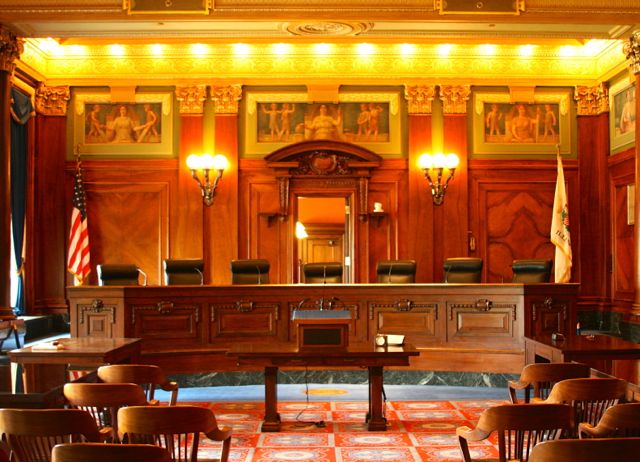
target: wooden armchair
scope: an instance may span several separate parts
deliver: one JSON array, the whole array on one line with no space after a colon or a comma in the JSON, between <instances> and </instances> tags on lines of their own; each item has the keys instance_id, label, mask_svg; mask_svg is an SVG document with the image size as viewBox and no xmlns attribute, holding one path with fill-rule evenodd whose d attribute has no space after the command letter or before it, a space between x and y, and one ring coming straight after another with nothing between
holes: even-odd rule
<instances>
[{"instance_id":1,"label":"wooden armchair","mask_svg":"<svg viewBox=\"0 0 640 462\"><path fill-rule=\"evenodd\" d=\"M537 405L523 404L510 404L492 407L482 412L477 425L473 430L467 427L459 427L456 431L464 462L473 462L468 445L468 441L479 441L487 439L492 433L496 431L499 447L499 458L496 462L519 461L526 461L533 446L542 441L559 438L565 433L571 431L573 424L571 407L564 404L541 404Z\"/></svg>"},{"instance_id":2,"label":"wooden armchair","mask_svg":"<svg viewBox=\"0 0 640 462\"><path fill-rule=\"evenodd\" d=\"M624 380L612 378L577 378L560 381L554 385L545 403L563 403L570 404L574 410L574 421L576 425L581 422L586 422L594 426L598 423L606 409L625 400L627 384ZM572 434L573 437L577 432L577 427Z\"/></svg>"},{"instance_id":3,"label":"wooden armchair","mask_svg":"<svg viewBox=\"0 0 640 462\"><path fill-rule=\"evenodd\" d=\"M70 407L86 411L93 418L101 433L105 436L104 440L108 442L118 442L118 427L117 412L122 406L148 405L144 391L140 386L132 383L121 383L117 384L105 383L66 383L63 388L63 393L66 401Z\"/></svg>"},{"instance_id":4,"label":"wooden armchair","mask_svg":"<svg viewBox=\"0 0 640 462\"><path fill-rule=\"evenodd\" d=\"M596 438L619 437L640 437L640 402L634 403L618 404L608 408L604 413L599 421L595 426L587 422L579 422L578 431L579 438ZM638 456L640 459L640 452Z\"/></svg>"},{"instance_id":5,"label":"wooden armchair","mask_svg":"<svg viewBox=\"0 0 640 462\"><path fill-rule=\"evenodd\" d=\"M557 382L568 379L577 378L586 378L590 377L590 369L588 365L577 363L534 363L524 367L521 373L519 380L508 382L508 390L512 404L518 404L517 391L524 390L524 403L529 403L531 400L531 391L533 388L533 398L538 400L547 398L551 389Z\"/></svg>"},{"instance_id":6,"label":"wooden armchair","mask_svg":"<svg viewBox=\"0 0 640 462\"><path fill-rule=\"evenodd\" d=\"M167 450L155 445L139 444L95 443L74 443L70 444L59 444L52 448L52 462L163 462L171 462L171 458Z\"/></svg>"},{"instance_id":7,"label":"wooden armchair","mask_svg":"<svg viewBox=\"0 0 640 462\"><path fill-rule=\"evenodd\" d=\"M16 462L50 462L52 448L57 444L76 442L101 442L101 436L94 420L86 411L75 409L0 409L0 434L3 434L13 455L12 460Z\"/></svg>"},{"instance_id":8,"label":"wooden armchair","mask_svg":"<svg viewBox=\"0 0 640 462\"><path fill-rule=\"evenodd\" d=\"M108 383L134 383L140 386L144 389L147 399L151 404L155 404L155 390L157 386L164 391L171 392L170 401L169 405L175 405L177 401L178 391L178 383L168 380L160 367L154 365L132 364L115 364L99 367L97 371L98 378L103 382Z\"/></svg>"},{"instance_id":9,"label":"wooden armchair","mask_svg":"<svg viewBox=\"0 0 640 462\"><path fill-rule=\"evenodd\" d=\"M530 462L612 462L633 461L638 460L640 452L640 438L606 438L604 439L590 439L586 440L568 439L544 442L535 446L528 461Z\"/></svg>"},{"instance_id":10,"label":"wooden armchair","mask_svg":"<svg viewBox=\"0 0 640 462\"><path fill-rule=\"evenodd\" d=\"M174 462L197 462L200 434L203 433L211 440L222 442L220 462L227 462L229 455L231 439L231 429L226 427L219 428L214 415L210 409L187 405L154 407L146 406L136 406L121 408L118 412L119 429L121 440L126 443L143 444L154 444L167 448Z\"/></svg>"}]
</instances>

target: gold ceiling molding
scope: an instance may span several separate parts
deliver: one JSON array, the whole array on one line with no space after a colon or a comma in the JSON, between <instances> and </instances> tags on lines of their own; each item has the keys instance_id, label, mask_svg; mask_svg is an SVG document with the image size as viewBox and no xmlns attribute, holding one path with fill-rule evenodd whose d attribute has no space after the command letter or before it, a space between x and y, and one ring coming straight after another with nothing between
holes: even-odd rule
<instances>
[{"instance_id":1,"label":"gold ceiling molding","mask_svg":"<svg viewBox=\"0 0 640 462\"><path fill-rule=\"evenodd\" d=\"M186 115L194 115L203 114L204 110L204 103L206 99L206 85L196 85L192 86L176 86L176 96L179 106L179 113Z\"/></svg>"},{"instance_id":2,"label":"gold ceiling molding","mask_svg":"<svg viewBox=\"0 0 640 462\"><path fill-rule=\"evenodd\" d=\"M11 32L5 28L0 26L0 71L5 71L11 74L15 71L16 63L24 49L24 40L18 38Z\"/></svg>"},{"instance_id":3,"label":"gold ceiling molding","mask_svg":"<svg viewBox=\"0 0 640 462\"><path fill-rule=\"evenodd\" d=\"M627 59L631 62L629 64L631 69L634 74L640 74L640 32L635 32L624 45L623 50Z\"/></svg>"},{"instance_id":4,"label":"gold ceiling molding","mask_svg":"<svg viewBox=\"0 0 640 462\"><path fill-rule=\"evenodd\" d=\"M190 14L203 14L208 15L213 5L213 0L122 0L123 8L129 15L146 14L181 15Z\"/></svg>"},{"instance_id":5,"label":"gold ceiling molding","mask_svg":"<svg viewBox=\"0 0 640 462\"><path fill-rule=\"evenodd\" d=\"M467 103L469 100L471 94L470 85L440 85L440 98L443 104L443 114L467 114Z\"/></svg>"},{"instance_id":6,"label":"gold ceiling molding","mask_svg":"<svg viewBox=\"0 0 640 462\"><path fill-rule=\"evenodd\" d=\"M598 115L609 111L609 98L608 89L605 83L601 83L593 87L585 86L576 86L575 90L574 97L577 102L577 115L583 116Z\"/></svg>"},{"instance_id":7,"label":"gold ceiling molding","mask_svg":"<svg viewBox=\"0 0 640 462\"><path fill-rule=\"evenodd\" d=\"M222 86L211 86L211 96L214 103L214 109L217 114L238 114L238 104L242 97L242 85L238 84Z\"/></svg>"},{"instance_id":8,"label":"gold ceiling molding","mask_svg":"<svg viewBox=\"0 0 640 462\"><path fill-rule=\"evenodd\" d=\"M70 91L69 86L47 86L42 84L36 89L35 100L37 113L47 116L66 116L67 108L67 104L70 99Z\"/></svg>"},{"instance_id":9,"label":"gold ceiling molding","mask_svg":"<svg viewBox=\"0 0 640 462\"><path fill-rule=\"evenodd\" d=\"M404 96L408 103L408 114L432 114L432 105L436 92L436 85L405 85L405 91Z\"/></svg>"},{"instance_id":10,"label":"gold ceiling molding","mask_svg":"<svg viewBox=\"0 0 640 462\"><path fill-rule=\"evenodd\" d=\"M452 14L498 15L501 14L516 15L520 15L520 13L525 11L525 0L493 0L458 2L453 2L449 0L434 0L434 6L441 15Z\"/></svg>"}]
</instances>

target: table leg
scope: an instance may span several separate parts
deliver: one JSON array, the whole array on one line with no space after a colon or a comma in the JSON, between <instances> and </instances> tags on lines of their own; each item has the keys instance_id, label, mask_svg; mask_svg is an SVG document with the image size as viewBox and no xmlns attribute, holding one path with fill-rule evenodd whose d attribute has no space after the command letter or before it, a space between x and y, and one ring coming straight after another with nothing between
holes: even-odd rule
<instances>
[{"instance_id":1,"label":"table leg","mask_svg":"<svg viewBox=\"0 0 640 462\"><path fill-rule=\"evenodd\" d=\"M278 367L265 367L265 416L261 428L262 432L276 432L280 431L280 417L277 410L277 381Z\"/></svg>"},{"instance_id":2,"label":"table leg","mask_svg":"<svg viewBox=\"0 0 640 462\"><path fill-rule=\"evenodd\" d=\"M369 378L369 411L367 416L368 428L369 431L385 431L387 428L387 421L383 414L383 401L382 397L383 377L383 366L368 366Z\"/></svg>"}]
</instances>

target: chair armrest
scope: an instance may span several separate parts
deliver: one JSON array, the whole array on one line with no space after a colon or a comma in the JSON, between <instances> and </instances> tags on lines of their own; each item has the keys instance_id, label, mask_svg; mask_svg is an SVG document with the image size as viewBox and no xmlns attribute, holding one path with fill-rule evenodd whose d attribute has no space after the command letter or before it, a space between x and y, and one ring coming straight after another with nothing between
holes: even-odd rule
<instances>
[{"instance_id":1,"label":"chair armrest","mask_svg":"<svg viewBox=\"0 0 640 462\"><path fill-rule=\"evenodd\" d=\"M456 428L456 435L459 437L464 439L468 441L480 441L486 439L490 434L478 428L474 429L464 426Z\"/></svg>"},{"instance_id":2,"label":"chair armrest","mask_svg":"<svg viewBox=\"0 0 640 462\"><path fill-rule=\"evenodd\" d=\"M578 435L580 439L595 438L603 438L607 437L609 432L599 430L591 424L586 422L580 422L578 428Z\"/></svg>"},{"instance_id":3,"label":"chair armrest","mask_svg":"<svg viewBox=\"0 0 640 462\"><path fill-rule=\"evenodd\" d=\"M509 381L508 382L508 387L513 389L520 390L525 389L530 386L530 382L518 380L511 380Z\"/></svg>"},{"instance_id":4,"label":"chair armrest","mask_svg":"<svg viewBox=\"0 0 640 462\"><path fill-rule=\"evenodd\" d=\"M517 395L517 390L525 390L525 402L529 401L530 386L530 382L527 382L519 380L511 380L513 381L508 381L507 385L510 398L512 404L518 404L519 402Z\"/></svg>"},{"instance_id":5,"label":"chair armrest","mask_svg":"<svg viewBox=\"0 0 640 462\"><path fill-rule=\"evenodd\" d=\"M160 388L164 391L170 391L171 393L170 401L169 406L173 406L176 404L177 400L179 386L177 382L173 381L169 382L166 382L160 385Z\"/></svg>"},{"instance_id":6,"label":"chair armrest","mask_svg":"<svg viewBox=\"0 0 640 462\"><path fill-rule=\"evenodd\" d=\"M232 427L218 427L204 434L209 438L214 441L223 441L227 440L231 438L232 431Z\"/></svg>"}]
</instances>

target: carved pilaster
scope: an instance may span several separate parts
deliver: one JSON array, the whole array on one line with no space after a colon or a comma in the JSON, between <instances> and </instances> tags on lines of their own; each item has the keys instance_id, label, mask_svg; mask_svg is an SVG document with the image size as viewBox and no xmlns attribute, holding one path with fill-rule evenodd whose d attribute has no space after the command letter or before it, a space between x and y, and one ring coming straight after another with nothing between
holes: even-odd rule
<instances>
[{"instance_id":1,"label":"carved pilaster","mask_svg":"<svg viewBox=\"0 0 640 462\"><path fill-rule=\"evenodd\" d=\"M625 43L623 47L623 51L630 62L629 66L634 74L640 74L640 32L635 32L629 37L629 41Z\"/></svg>"},{"instance_id":2,"label":"carved pilaster","mask_svg":"<svg viewBox=\"0 0 640 462\"><path fill-rule=\"evenodd\" d=\"M586 86L576 86L574 97L577 102L577 114L582 116L587 115L598 115L609 111L609 98L608 89L604 82L592 87Z\"/></svg>"},{"instance_id":3,"label":"carved pilaster","mask_svg":"<svg viewBox=\"0 0 640 462\"><path fill-rule=\"evenodd\" d=\"M405 98L408 102L408 114L432 114L432 104L436 94L435 85L413 85L415 86L405 85Z\"/></svg>"},{"instance_id":4,"label":"carved pilaster","mask_svg":"<svg viewBox=\"0 0 640 462\"><path fill-rule=\"evenodd\" d=\"M470 90L470 85L440 85L440 98L443 104L443 114L467 114L467 103L469 99L471 91Z\"/></svg>"},{"instance_id":5,"label":"carved pilaster","mask_svg":"<svg viewBox=\"0 0 640 462\"><path fill-rule=\"evenodd\" d=\"M57 86L53 87L42 84L36 89L35 99L36 111L40 114L48 116L65 116L67 109L67 103L70 99L70 91L68 86Z\"/></svg>"},{"instance_id":6,"label":"carved pilaster","mask_svg":"<svg viewBox=\"0 0 640 462\"><path fill-rule=\"evenodd\" d=\"M180 114L203 114L204 110L204 103L206 99L206 85L195 85L197 86L180 87L176 87L176 98L178 102Z\"/></svg>"},{"instance_id":7,"label":"carved pilaster","mask_svg":"<svg viewBox=\"0 0 640 462\"><path fill-rule=\"evenodd\" d=\"M18 38L11 32L4 28L0 27L0 71L5 71L13 74L16 65L15 60L19 59L20 55L24 50L24 40Z\"/></svg>"},{"instance_id":8,"label":"carved pilaster","mask_svg":"<svg viewBox=\"0 0 640 462\"><path fill-rule=\"evenodd\" d=\"M211 87L212 100L214 101L215 112L218 114L238 114L238 104L242 96L242 86L238 84L237 85L233 85L217 87Z\"/></svg>"}]
</instances>

